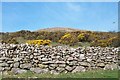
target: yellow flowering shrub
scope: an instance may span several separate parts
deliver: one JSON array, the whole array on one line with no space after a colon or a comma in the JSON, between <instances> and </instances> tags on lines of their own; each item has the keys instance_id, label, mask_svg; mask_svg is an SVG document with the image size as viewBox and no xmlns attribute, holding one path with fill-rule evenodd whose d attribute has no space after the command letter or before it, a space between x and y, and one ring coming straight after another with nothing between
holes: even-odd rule
<instances>
[{"instance_id":1,"label":"yellow flowering shrub","mask_svg":"<svg viewBox=\"0 0 120 80\"><path fill-rule=\"evenodd\" d=\"M32 44L37 45L35 44L42 45L50 45L51 41L49 40L29 40L25 43Z\"/></svg>"},{"instance_id":2,"label":"yellow flowering shrub","mask_svg":"<svg viewBox=\"0 0 120 80\"><path fill-rule=\"evenodd\" d=\"M78 39L79 41L83 41L85 37L84 34L85 33L82 33L78 35Z\"/></svg>"},{"instance_id":3,"label":"yellow flowering shrub","mask_svg":"<svg viewBox=\"0 0 120 80\"><path fill-rule=\"evenodd\" d=\"M64 44L74 45L77 41L78 43L78 40L75 35L68 33L66 33L66 34L62 36L60 40L57 42Z\"/></svg>"},{"instance_id":4,"label":"yellow flowering shrub","mask_svg":"<svg viewBox=\"0 0 120 80\"><path fill-rule=\"evenodd\" d=\"M112 37L112 38L100 40L92 41L91 44L92 46L96 46L107 47L112 45L114 40L118 38L116 37Z\"/></svg>"}]
</instances>

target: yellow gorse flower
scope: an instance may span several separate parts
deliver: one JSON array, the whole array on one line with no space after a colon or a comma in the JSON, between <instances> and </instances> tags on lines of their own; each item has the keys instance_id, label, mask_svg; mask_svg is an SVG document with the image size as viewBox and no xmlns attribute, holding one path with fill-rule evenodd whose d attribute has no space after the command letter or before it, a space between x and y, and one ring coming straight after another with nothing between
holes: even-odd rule
<instances>
[{"instance_id":1,"label":"yellow gorse flower","mask_svg":"<svg viewBox=\"0 0 120 80\"><path fill-rule=\"evenodd\" d=\"M36 44L39 45L50 45L51 41L49 40L29 40L27 41L26 42L26 43L36 45Z\"/></svg>"}]
</instances>

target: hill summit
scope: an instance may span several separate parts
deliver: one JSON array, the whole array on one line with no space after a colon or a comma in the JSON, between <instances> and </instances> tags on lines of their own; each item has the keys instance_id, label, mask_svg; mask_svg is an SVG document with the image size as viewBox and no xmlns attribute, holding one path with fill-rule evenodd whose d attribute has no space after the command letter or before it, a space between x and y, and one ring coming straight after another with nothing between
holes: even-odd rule
<instances>
[{"instance_id":1,"label":"hill summit","mask_svg":"<svg viewBox=\"0 0 120 80\"><path fill-rule=\"evenodd\" d=\"M77 29L64 27L55 27L51 28L47 28L38 30L36 32L42 31L53 32L59 31L62 32L68 32L81 31L85 31L83 30Z\"/></svg>"}]
</instances>

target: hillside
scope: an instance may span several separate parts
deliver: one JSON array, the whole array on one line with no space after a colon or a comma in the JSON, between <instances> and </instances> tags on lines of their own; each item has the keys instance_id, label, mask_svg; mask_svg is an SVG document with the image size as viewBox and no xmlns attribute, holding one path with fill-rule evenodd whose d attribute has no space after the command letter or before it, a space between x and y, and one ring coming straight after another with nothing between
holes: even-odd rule
<instances>
[{"instance_id":1,"label":"hillside","mask_svg":"<svg viewBox=\"0 0 120 80\"><path fill-rule=\"evenodd\" d=\"M50 28L42 29L35 31L22 30L20 31L9 33L11 32L4 33L0 33L0 42L9 43L13 43L17 44L20 43L24 43L28 40L51 40L52 43L56 43L73 46L85 46L83 45L90 46L104 46L102 47L109 46L119 46L120 44L120 38L118 38L118 33L116 32L102 32L92 31L82 30L70 28L54 27L55 28Z\"/></svg>"},{"instance_id":2,"label":"hillside","mask_svg":"<svg viewBox=\"0 0 120 80\"><path fill-rule=\"evenodd\" d=\"M36 32L44 31L51 32L58 32L56 31L65 32L69 32L82 31L86 31L84 30L76 29L72 28L60 27L55 27L51 28L47 28L38 30Z\"/></svg>"}]
</instances>

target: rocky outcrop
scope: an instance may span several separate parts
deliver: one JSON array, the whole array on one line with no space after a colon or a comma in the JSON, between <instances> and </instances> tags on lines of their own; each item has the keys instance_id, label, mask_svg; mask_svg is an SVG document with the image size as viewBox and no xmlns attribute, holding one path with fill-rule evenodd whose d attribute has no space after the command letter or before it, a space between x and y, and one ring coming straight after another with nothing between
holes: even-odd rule
<instances>
[{"instance_id":1,"label":"rocky outcrop","mask_svg":"<svg viewBox=\"0 0 120 80\"><path fill-rule=\"evenodd\" d=\"M44 73L49 72L53 74L58 74L62 72L66 72L64 73L71 72L73 73L78 72L84 72L90 70L102 69L104 70L108 69L111 70L116 69L119 67L118 64L118 58L117 56L120 48L108 47L103 47L105 48L99 47L85 47L87 48L82 47L74 48L58 46L54 47L50 46L37 46L25 44L16 44L18 45L12 44L1 44L0 42L0 71L11 71L15 73L16 74L23 73L27 72L27 70L33 71L35 73Z\"/></svg>"}]
</instances>

